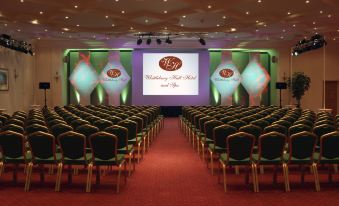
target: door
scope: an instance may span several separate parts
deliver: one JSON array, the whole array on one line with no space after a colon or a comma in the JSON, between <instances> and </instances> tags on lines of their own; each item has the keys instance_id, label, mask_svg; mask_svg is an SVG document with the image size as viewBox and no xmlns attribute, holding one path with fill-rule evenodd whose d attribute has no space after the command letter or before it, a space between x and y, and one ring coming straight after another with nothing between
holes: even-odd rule
<instances>
[{"instance_id":1,"label":"door","mask_svg":"<svg viewBox=\"0 0 339 206\"><path fill-rule=\"evenodd\" d=\"M337 114L337 108L338 102L337 104L338 94L338 81L326 81L325 84L325 96L326 108L331 109L332 109L332 114Z\"/></svg>"}]
</instances>

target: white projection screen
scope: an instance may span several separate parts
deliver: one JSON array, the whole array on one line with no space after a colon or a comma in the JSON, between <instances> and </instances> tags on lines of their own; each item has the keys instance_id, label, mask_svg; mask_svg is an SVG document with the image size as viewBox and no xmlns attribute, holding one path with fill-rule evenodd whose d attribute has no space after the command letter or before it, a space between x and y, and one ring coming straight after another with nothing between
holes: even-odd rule
<instances>
[{"instance_id":1,"label":"white projection screen","mask_svg":"<svg viewBox=\"0 0 339 206\"><path fill-rule=\"evenodd\" d=\"M143 95L199 95L199 53L143 53Z\"/></svg>"}]
</instances>

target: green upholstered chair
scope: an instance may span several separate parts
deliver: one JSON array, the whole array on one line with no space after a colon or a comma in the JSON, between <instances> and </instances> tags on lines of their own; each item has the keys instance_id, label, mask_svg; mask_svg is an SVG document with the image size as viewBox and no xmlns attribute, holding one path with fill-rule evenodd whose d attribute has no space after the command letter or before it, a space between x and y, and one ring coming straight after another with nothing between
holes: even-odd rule
<instances>
[{"instance_id":1,"label":"green upholstered chair","mask_svg":"<svg viewBox=\"0 0 339 206\"><path fill-rule=\"evenodd\" d=\"M304 131L312 132L312 127L311 127L307 125L301 124L297 124L292 126L289 128L289 136L290 136L297 133Z\"/></svg>"},{"instance_id":2,"label":"green upholstered chair","mask_svg":"<svg viewBox=\"0 0 339 206\"><path fill-rule=\"evenodd\" d=\"M329 165L329 169L328 178L329 182L332 182L332 175L333 171L331 169L331 165L335 165L339 164L339 149L338 151L339 145L339 131L333 131L335 132L328 133L321 136L320 141L320 153L317 155L318 163L323 164L327 164Z\"/></svg>"},{"instance_id":3,"label":"green upholstered chair","mask_svg":"<svg viewBox=\"0 0 339 206\"><path fill-rule=\"evenodd\" d=\"M305 172L304 167L305 165L310 166L312 172L314 176L314 179L316 191L319 191L320 189L316 162L314 158L316 142L317 142L317 136L311 132L303 131L304 132L297 133L290 136L289 141L289 151L284 156L284 158L288 166L290 165L300 165L301 169L301 182L304 182L304 178ZM288 167L286 169L288 175ZM288 186L289 188L289 184L288 182Z\"/></svg>"},{"instance_id":4,"label":"green upholstered chair","mask_svg":"<svg viewBox=\"0 0 339 206\"><path fill-rule=\"evenodd\" d=\"M321 136L326 135L324 134L330 133L336 131L336 130L335 126L327 124L323 124L325 125L319 125L314 127L313 130L313 132L316 136L317 134L318 140L318 145L320 144L320 140Z\"/></svg>"},{"instance_id":5,"label":"green upholstered chair","mask_svg":"<svg viewBox=\"0 0 339 206\"><path fill-rule=\"evenodd\" d=\"M247 116L242 118L241 119L241 120L247 122L245 123L250 124L250 122L254 121L257 119L252 116Z\"/></svg>"},{"instance_id":6,"label":"green upholstered chair","mask_svg":"<svg viewBox=\"0 0 339 206\"><path fill-rule=\"evenodd\" d=\"M92 124L94 124L95 121L100 120L101 120L101 118L91 115L86 117L85 116L84 120L88 121Z\"/></svg>"},{"instance_id":7,"label":"green upholstered chair","mask_svg":"<svg viewBox=\"0 0 339 206\"><path fill-rule=\"evenodd\" d=\"M297 119L299 120L295 121L293 125L302 124L302 125L306 125L312 128L313 128L313 122L307 119Z\"/></svg>"},{"instance_id":8,"label":"green upholstered chair","mask_svg":"<svg viewBox=\"0 0 339 206\"><path fill-rule=\"evenodd\" d=\"M113 125L117 125L118 123L118 122L122 121L122 119L116 116L109 116L111 117L106 117L105 119L112 122Z\"/></svg>"},{"instance_id":9,"label":"green upholstered chair","mask_svg":"<svg viewBox=\"0 0 339 206\"><path fill-rule=\"evenodd\" d=\"M44 120L32 118L32 119L27 120L26 122L26 126L29 126L33 124L38 124L39 125L46 126L46 124Z\"/></svg>"},{"instance_id":10,"label":"green upholstered chair","mask_svg":"<svg viewBox=\"0 0 339 206\"><path fill-rule=\"evenodd\" d=\"M100 131L104 131L107 127L109 127L113 125L112 122L109 121L104 119L101 119L96 121L92 124L100 130Z\"/></svg>"},{"instance_id":11,"label":"green upholstered chair","mask_svg":"<svg viewBox=\"0 0 339 206\"><path fill-rule=\"evenodd\" d=\"M214 142L213 137L213 130L214 128L224 124L223 122L216 120L211 120L204 123L204 133L205 135L201 137L200 143L202 150L202 157L205 162L205 148L206 150L208 149L208 145Z\"/></svg>"},{"instance_id":12,"label":"green upholstered chair","mask_svg":"<svg viewBox=\"0 0 339 206\"><path fill-rule=\"evenodd\" d=\"M68 165L68 182L71 183L72 181L72 165L82 165L87 166L91 162L92 154L87 152L86 151L87 145L86 136L76 132L70 131L62 134L58 136L57 140L60 147L61 159L58 165L57 179L56 182L55 191L60 191L63 168L64 165ZM88 190L89 180L89 167L87 167L88 175L87 173L86 187L86 191Z\"/></svg>"},{"instance_id":13,"label":"green upholstered chair","mask_svg":"<svg viewBox=\"0 0 339 206\"><path fill-rule=\"evenodd\" d=\"M247 124L247 122L237 119L238 120L235 120L228 122L228 125L232 126L238 129L238 131L240 127L248 125Z\"/></svg>"},{"instance_id":14,"label":"green upholstered chair","mask_svg":"<svg viewBox=\"0 0 339 206\"><path fill-rule=\"evenodd\" d=\"M259 127L263 130L264 130L264 128L270 125L270 123L264 120L260 119L259 119L255 121L250 122L252 123L249 123L255 125Z\"/></svg>"},{"instance_id":15,"label":"green upholstered chair","mask_svg":"<svg viewBox=\"0 0 339 206\"><path fill-rule=\"evenodd\" d=\"M87 151L90 151L89 144L89 137L93 134L99 132L99 129L96 127L92 125L88 124L86 124L78 126L75 130L76 132L84 135L85 136L87 141L86 140Z\"/></svg>"},{"instance_id":16,"label":"green upholstered chair","mask_svg":"<svg viewBox=\"0 0 339 206\"><path fill-rule=\"evenodd\" d=\"M289 128L290 127L291 127L293 123L290 122L286 120L279 120L274 122L271 124L276 124L281 125L285 127L286 127L287 131Z\"/></svg>"},{"instance_id":17,"label":"green upholstered chair","mask_svg":"<svg viewBox=\"0 0 339 206\"><path fill-rule=\"evenodd\" d=\"M257 145L258 139L259 137L262 133L262 129L258 126L250 124L248 124L248 125L240 127L239 130L239 132L243 132L248 133L253 135L256 139L255 145Z\"/></svg>"},{"instance_id":18,"label":"green upholstered chair","mask_svg":"<svg viewBox=\"0 0 339 206\"><path fill-rule=\"evenodd\" d=\"M229 136L225 141L227 141L226 146L227 144L227 152L221 154L219 159L221 166L222 164L223 172L224 191L227 191L226 168L229 165L233 166L237 166L241 165L246 166L250 166L252 170L253 182L254 191L258 193L257 180L257 171L255 162L253 160L253 149L255 141L255 137L253 135L243 132L239 132ZM220 180L220 174L218 178ZM248 178L246 178L247 183Z\"/></svg>"},{"instance_id":19,"label":"green upholstered chair","mask_svg":"<svg viewBox=\"0 0 339 206\"><path fill-rule=\"evenodd\" d=\"M129 144L128 139L128 129L118 125L114 125L105 129L105 132L115 135L118 139L117 147L118 151L117 153L127 155L127 156L129 160L129 175L131 175L132 167L132 158L135 160L134 146L133 144ZM135 162L134 160L133 163L133 170L135 170Z\"/></svg>"},{"instance_id":20,"label":"green upholstered chair","mask_svg":"<svg viewBox=\"0 0 339 206\"><path fill-rule=\"evenodd\" d=\"M74 127L72 128L75 129L80 126L85 124L89 124L91 123L87 121L82 119L77 119L73 120L70 124L70 126Z\"/></svg>"},{"instance_id":21,"label":"green upholstered chair","mask_svg":"<svg viewBox=\"0 0 339 206\"><path fill-rule=\"evenodd\" d=\"M0 177L4 166L11 164L15 165L14 166L13 173L13 181L16 182L17 180L17 174L18 168L20 164L24 164L27 165L30 161L30 155L26 150L25 142L25 138L22 134L12 131L5 131L0 133L0 146L2 158L0 160ZM26 190L26 184L25 186L25 192Z\"/></svg>"},{"instance_id":22,"label":"green upholstered chair","mask_svg":"<svg viewBox=\"0 0 339 206\"><path fill-rule=\"evenodd\" d=\"M28 135L35 132L41 131L47 133L49 132L49 129L45 126L38 124L32 124L26 127L26 134Z\"/></svg>"},{"instance_id":23,"label":"green upholstered chair","mask_svg":"<svg viewBox=\"0 0 339 206\"><path fill-rule=\"evenodd\" d=\"M287 171L286 170L287 166L284 160L284 150L287 138L284 134L277 132L273 131L273 132L266 133L262 135L259 137L258 146L258 153L254 155L254 158L256 162L257 166L266 165L275 165L274 169L273 182L276 183L277 181L277 167L280 166L282 167L283 171L285 187L285 191L289 191L287 175ZM258 184L258 191L259 189L259 182Z\"/></svg>"},{"instance_id":24,"label":"green upholstered chair","mask_svg":"<svg viewBox=\"0 0 339 206\"><path fill-rule=\"evenodd\" d=\"M225 124L227 124L232 121L236 120L238 119L232 116L226 116L222 118L219 120Z\"/></svg>"},{"instance_id":25,"label":"green upholstered chair","mask_svg":"<svg viewBox=\"0 0 339 206\"><path fill-rule=\"evenodd\" d=\"M5 125L0 129L3 131L12 131L22 134L24 134L24 130L23 127L17 125L11 124L7 124Z\"/></svg>"},{"instance_id":26,"label":"green upholstered chair","mask_svg":"<svg viewBox=\"0 0 339 206\"><path fill-rule=\"evenodd\" d=\"M91 183L93 166L96 166L96 181L98 185L100 182L100 166L116 166L118 169L117 181L116 188L116 192L119 193L120 188L120 184L121 168L124 164L125 172L125 182L126 180L126 169L125 154L118 154L118 138L114 135L110 134L106 132L99 132L90 136L90 144L92 151L92 161L89 165L89 183L86 191L89 192L91 191Z\"/></svg>"},{"instance_id":27,"label":"green upholstered chair","mask_svg":"<svg viewBox=\"0 0 339 206\"><path fill-rule=\"evenodd\" d=\"M31 178L33 166L35 165L39 165L40 169L40 182L44 182L44 165L48 164L49 165L57 165L60 160L61 156L60 153L56 153L56 142L55 137L51 134L39 131L34 133L33 133L28 136L28 141L31 153L32 158L30 163L28 165L27 169L26 190L27 192L30 188Z\"/></svg>"},{"instance_id":28,"label":"green upholstered chair","mask_svg":"<svg viewBox=\"0 0 339 206\"><path fill-rule=\"evenodd\" d=\"M217 120L214 117L210 116L204 116L206 117L199 118L199 124L197 125L198 127L197 126L195 134L196 140L195 138L197 145L197 149L199 155L200 153L200 143L202 138L205 134L205 127L204 129L205 122L207 122L211 120Z\"/></svg>"},{"instance_id":29,"label":"green upholstered chair","mask_svg":"<svg viewBox=\"0 0 339 206\"><path fill-rule=\"evenodd\" d=\"M218 160L219 158L221 153L227 152L226 151L226 138L231 135L237 132L237 128L234 127L226 124L224 124L213 128L213 143L210 143L208 146L208 150L210 154L210 164L212 176L214 173L214 156L216 156Z\"/></svg>"},{"instance_id":30,"label":"green upholstered chair","mask_svg":"<svg viewBox=\"0 0 339 206\"><path fill-rule=\"evenodd\" d=\"M22 127L24 127L25 124L24 123L22 120L13 118L11 118L7 120L6 124L11 124L16 125Z\"/></svg>"},{"instance_id":31,"label":"green upholstered chair","mask_svg":"<svg viewBox=\"0 0 339 206\"><path fill-rule=\"evenodd\" d=\"M55 136L53 137L57 137L61 134L69 131L73 131L73 128L70 126L66 124L60 123L61 124L57 124L51 127L50 129L51 133Z\"/></svg>"},{"instance_id":32,"label":"green upholstered chair","mask_svg":"<svg viewBox=\"0 0 339 206\"><path fill-rule=\"evenodd\" d=\"M48 121L47 124L50 128L54 126L55 125L59 124L63 124L67 125L67 122L63 120L58 119L55 119Z\"/></svg>"},{"instance_id":33,"label":"green upholstered chair","mask_svg":"<svg viewBox=\"0 0 339 206\"><path fill-rule=\"evenodd\" d=\"M272 124L272 125L265 127L263 133L268 133L273 132L275 131L287 136L288 135L288 131L286 127L282 125L276 124Z\"/></svg>"}]
</instances>

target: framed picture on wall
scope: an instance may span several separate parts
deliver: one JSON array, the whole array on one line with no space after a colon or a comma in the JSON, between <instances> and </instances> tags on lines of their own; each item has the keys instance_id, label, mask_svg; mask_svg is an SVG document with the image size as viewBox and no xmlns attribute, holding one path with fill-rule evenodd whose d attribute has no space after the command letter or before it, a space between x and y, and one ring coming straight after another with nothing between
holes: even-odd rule
<instances>
[{"instance_id":1,"label":"framed picture on wall","mask_svg":"<svg viewBox=\"0 0 339 206\"><path fill-rule=\"evenodd\" d=\"M8 70L6 69L0 68L0 91L8 91L9 89L9 81Z\"/></svg>"}]
</instances>

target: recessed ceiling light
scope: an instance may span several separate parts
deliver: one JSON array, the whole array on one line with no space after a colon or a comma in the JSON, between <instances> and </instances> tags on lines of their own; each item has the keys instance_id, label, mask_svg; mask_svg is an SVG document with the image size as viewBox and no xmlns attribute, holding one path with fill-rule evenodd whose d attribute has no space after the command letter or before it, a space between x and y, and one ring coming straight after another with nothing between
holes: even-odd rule
<instances>
[{"instance_id":1,"label":"recessed ceiling light","mask_svg":"<svg viewBox=\"0 0 339 206\"><path fill-rule=\"evenodd\" d=\"M63 30L61 33L62 34L64 34Z\"/></svg>"},{"instance_id":2,"label":"recessed ceiling light","mask_svg":"<svg viewBox=\"0 0 339 206\"><path fill-rule=\"evenodd\" d=\"M39 40L42 38L38 37L36 38Z\"/></svg>"},{"instance_id":3,"label":"recessed ceiling light","mask_svg":"<svg viewBox=\"0 0 339 206\"><path fill-rule=\"evenodd\" d=\"M145 19L145 23L148 23L150 21L147 19Z\"/></svg>"},{"instance_id":4,"label":"recessed ceiling light","mask_svg":"<svg viewBox=\"0 0 339 206\"><path fill-rule=\"evenodd\" d=\"M79 27L81 25L78 24L75 26Z\"/></svg>"},{"instance_id":5,"label":"recessed ceiling light","mask_svg":"<svg viewBox=\"0 0 339 206\"><path fill-rule=\"evenodd\" d=\"M248 11L246 11L246 15L249 15L251 13Z\"/></svg>"},{"instance_id":6,"label":"recessed ceiling light","mask_svg":"<svg viewBox=\"0 0 339 206\"><path fill-rule=\"evenodd\" d=\"M307 4L311 2L308 0L305 1L306 5Z\"/></svg>"},{"instance_id":7,"label":"recessed ceiling light","mask_svg":"<svg viewBox=\"0 0 339 206\"><path fill-rule=\"evenodd\" d=\"M339 29L336 31L339 32Z\"/></svg>"},{"instance_id":8,"label":"recessed ceiling light","mask_svg":"<svg viewBox=\"0 0 339 206\"><path fill-rule=\"evenodd\" d=\"M224 19L226 19L226 16L221 17Z\"/></svg>"},{"instance_id":9,"label":"recessed ceiling light","mask_svg":"<svg viewBox=\"0 0 339 206\"><path fill-rule=\"evenodd\" d=\"M328 14L328 18L331 18L333 16L330 14Z\"/></svg>"},{"instance_id":10,"label":"recessed ceiling light","mask_svg":"<svg viewBox=\"0 0 339 206\"><path fill-rule=\"evenodd\" d=\"M65 19L69 19L69 17L67 16L65 16Z\"/></svg>"},{"instance_id":11,"label":"recessed ceiling light","mask_svg":"<svg viewBox=\"0 0 339 206\"><path fill-rule=\"evenodd\" d=\"M313 21L312 24L315 25L317 23Z\"/></svg>"},{"instance_id":12,"label":"recessed ceiling light","mask_svg":"<svg viewBox=\"0 0 339 206\"><path fill-rule=\"evenodd\" d=\"M232 33L233 32L236 31L236 28L231 28Z\"/></svg>"},{"instance_id":13,"label":"recessed ceiling light","mask_svg":"<svg viewBox=\"0 0 339 206\"><path fill-rule=\"evenodd\" d=\"M112 27L115 27L115 24L112 24Z\"/></svg>"},{"instance_id":14,"label":"recessed ceiling light","mask_svg":"<svg viewBox=\"0 0 339 206\"><path fill-rule=\"evenodd\" d=\"M120 0L115 0L117 2Z\"/></svg>"},{"instance_id":15,"label":"recessed ceiling light","mask_svg":"<svg viewBox=\"0 0 339 206\"><path fill-rule=\"evenodd\" d=\"M207 8L210 9L213 7L210 5L208 5Z\"/></svg>"},{"instance_id":16,"label":"recessed ceiling light","mask_svg":"<svg viewBox=\"0 0 339 206\"><path fill-rule=\"evenodd\" d=\"M167 2L167 0L162 0L165 2Z\"/></svg>"},{"instance_id":17,"label":"recessed ceiling light","mask_svg":"<svg viewBox=\"0 0 339 206\"><path fill-rule=\"evenodd\" d=\"M78 5L75 5L74 8L78 8Z\"/></svg>"},{"instance_id":18,"label":"recessed ceiling light","mask_svg":"<svg viewBox=\"0 0 339 206\"><path fill-rule=\"evenodd\" d=\"M36 19L35 19L30 22L33 24L39 24L38 20Z\"/></svg>"},{"instance_id":19,"label":"recessed ceiling light","mask_svg":"<svg viewBox=\"0 0 339 206\"><path fill-rule=\"evenodd\" d=\"M164 10L164 13L167 13L167 10Z\"/></svg>"},{"instance_id":20,"label":"recessed ceiling light","mask_svg":"<svg viewBox=\"0 0 339 206\"><path fill-rule=\"evenodd\" d=\"M186 18L186 16L184 15L181 17Z\"/></svg>"},{"instance_id":21,"label":"recessed ceiling light","mask_svg":"<svg viewBox=\"0 0 339 206\"><path fill-rule=\"evenodd\" d=\"M296 27L296 24L293 24L293 27Z\"/></svg>"},{"instance_id":22,"label":"recessed ceiling light","mask_svg":"<svg viewBox=\"0 0 339 206\"><path fill-rule=\"evenodd\" d=\"M279 37L282 39L284 39L284 36Z\"/></svg>"},{"instance_id":23,"label":"recessed ceiling light","mask_svg":"<svg viewBox=\"0 0 339 206\"><path fill-rule=\"evenodd\" d=\"M259 32L259 30L257 29L254 31Z\"/></svg>"},{"instance_id":24,"label":"recessed ceiling light","mask_svg":"<svg viewBox=\"0 0 339 206\"><path fill-rule=\"evenodd\" d=\"M24 0L20 0L21 3L24 3Z\"/></svg>"},{"instance_id":25,"label":"recessed ceiling light","mask_svg":"<svg viewBox=\"0 0 339 206\"><path fill-rule=\"evenodd\" d=\"M167 27L164 27L164 30L167 30Z\"/></svg>"},{"instance_id":26,"label":"recessed ceiling light","mask_svg":"<svg viewBox=\"0 0 339 206\"><path fill-rule=\"evenodd\" d=\"M18 29L16 30L19 32L22 30Z\"/></svg>"},{"instance_id":27,"label":"recessed ceiling light","mask_svg":"<svg viewBox=\"0 0 339 206\"><path fill-rule=\"evenodd\" d=\"M61 28L65 31L69 31L69 28Z\"/></svg>"},{"instance_id":28,"label":"recessed ceiling light","mask_svg":"<svg viewBox=\"0 0 339 206\"><path fill-rule=\"evenodd\" d=\"M320 14L323 14L323 12L324 11L320 10Z\"/></svg>"},{"instance_id":29,"label":"recessed ceiling light","mask_svg":"<svg viewBox=\"0 0 339 206\"><path fill-rule=\"evenodd\" d=\"M124 14L126 12L123 10L120 12Z\"/></svg>"},{"instance_id":30,"label":"recessed ceiling light","mask_svg":"<svg viewBox=\"0 0 339 206\"><path fill-rule=\"evenodd\" d=\"M46 29L43 31L47 32L49 30Z\"/></svg>"},{"instance_id":31,"label":"recessed ceiling light","mask_svg":"<svg viewBox=\"0 0 339 206\"><path fill-rule=\"evenodd\" d=\"M221 25L217 24L217 28L218 27Z\"/></svg>"},{"instance_id":32,"label":"recessed ceiling light","mask_svg":"<svg viewBox=\"0 0 339 206\"><path fill-rule=\"evenodd\" d=\"M183 25L185 24L181 24L181 27L185 26Z\"/></svg>"},{"instance_id":33,"label":"recessed ceiling light","mask_svg":"<svg viewBox=\"0 0 339 206\"><path fill-rule=\"evenodd\" d=\"M336 39L337 38L333 38L334 42Z\"/></svg>"},{"instance_id":34,"label":"recessed ceiling light","mask_svg":"<svg viewBox=\"0 0 339 206\"><path fill-rule=\"evenodd\" d=\"M288 10L287 15L291 15L291 12L289 11Z\"/></svg>"},{"instance_id":35,"label":"recessed ceiling light","mask_svg":"<svg viewBox=\"0 0 339 206\"><path fill-rule=\"evenodd\" d=\"M267 27L266 23L265 25L264 23L264 27Z\"/></svg>"},{"instance_id":36,"label":"recessed ceiling light","mask_svg":"<svg viewBox=\"0 0 339 206\"><path fill-rule=\"evenodd\" d=\"M259 0L256 2L260 3L263 1Z\"/></svg>"},{"instance_id":37,"label":"recessed ceiling light","mask_svg":"<svg viewBox=\"0 0 339 206\"><path fill-rule=\"evenodd\" d=\"M131 27L130 26L130 30L133 30L135 28Z\"/></svg>"},{"instance_id":38,"label":"recessed ceiling light","mask_svg":"<svg viewBox=\"0 0 339 206\"><path fill-rule=\"evenodd\" d=\"M7 27L7 24L4 24L5 27Z\"/></svg>"},{"instance_id":39,"label":"recessed ceiling light","mask_svg":"<svg viewBox=\"0 0 339 206\"><path fill-rule=\"evenodd\" d=\"M314 27L314 30L317 30L317 27Z\"/></svg>"},{"instance_id":40,"label":"recessed ceiling light","mask_svg":"<svg viewBox=\"0 0 339 206\"><path fill-rule=\"evenodd\" d=\"M41 11L39 13L40 15L44 15L42 14L45 12Z\"/></svg>"},{"instance_id":41,"label":"recessed ceiling light","mask_svg":"<svg viewBox=\"0 0 339 206\"><path fill-rule=\"evenodd\" d=\"M108 19L109 18L106 14L105 18Z\"/></svg>"},{"instance_id":42,"label":"recessed ceiling light","mask_svg":"<svg viewBox=\"0 0 339 206\"><path fill-rule=\"evenodd\" d=\"M259 20L256 20L256 23L259 23Z\"/></svg>"},{"instance_id":43,"label":"recessed ceiling light","mask_svg":"<svg viewBox=\"0 0 339 206\"><path fill-rule=\"evenodd\" d=\"M286 30L284 29L281 31L286 32Z\"/></svg>"}]
</instances>

